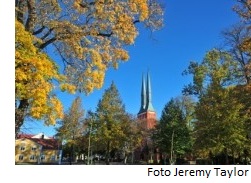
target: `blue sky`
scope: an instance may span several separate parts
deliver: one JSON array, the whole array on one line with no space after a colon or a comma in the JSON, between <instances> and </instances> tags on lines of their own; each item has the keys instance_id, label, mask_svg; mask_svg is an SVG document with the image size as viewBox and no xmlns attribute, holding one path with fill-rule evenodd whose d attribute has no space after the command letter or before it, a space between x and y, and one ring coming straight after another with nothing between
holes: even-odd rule
<instances>
[{"instance_id":1,"label":"blue sky","mask_svg":"<svg viewBox=\"0 0 251 183\"><path fill-rule=\"evenodd\" d=\"M120 93L121 98L125 105L127 112L137 115L140 107L140 95L142 74L149 70L151 78L152 90L152 102L159 119L164 105L173 97L180 96L183 87L191 81L191 76L182 76L182 72L188 67L190 61L201 61L206 52L213 48L222 45L221 33L224 29L228 28L239 20L237 14L231 10L236 1L232 0L209 0L205 1L199 0L185 0L181 1L173 0L162 0L165 6L164 23L164 28L151 34L150 31L140 28L139 36L136 40L134 45L127 47L131 58L128 62L120 64L118 70L110 69L107 73L103 88L94 92L87 96L80 94L82 98L82 105L85 110L91 110L95 111L98 100L101 99L105 89L109 87L112 81L114 81ZM37 122L26 122L24 132L31 133L38 133L43 132L47 135L51 136L55 134L54 127L45 127L41 121ZM72 102L78 94L72 95L65 93L58 93L59 98L62 100L65 110L69 108Z\"/></svg>"}]
</instances>

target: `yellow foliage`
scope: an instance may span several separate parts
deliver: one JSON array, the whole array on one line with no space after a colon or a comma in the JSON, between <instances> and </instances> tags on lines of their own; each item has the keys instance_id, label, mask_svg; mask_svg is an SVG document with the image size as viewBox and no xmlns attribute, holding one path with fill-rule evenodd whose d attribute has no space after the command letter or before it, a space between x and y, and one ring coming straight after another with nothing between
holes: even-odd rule
<instances>
[{"instance_id":1,"label":"yellow foliage","mask_svg":"<svg viewBox=\"0 0 251 183\"><path fill-rule=\"evenodd\" d=\"M25 30L22 24L17 21L15 23L16 33L16 37L15 44L16 48L15 57L15 72L16 100L20 100L29 99L29 108L28 115L36 119L45 119L45 124L55 124L57 119L61 119L63 116L63 107L60 101L56 97L52 97L52 92L55 86L53 84L52 80L55 80L59 82L64 83L65 81L64 77L58 73L58 69L54 62L45 54L39 51L33 44L33 39L31 34ZM75 87L70 84L63 84L63 89L71 92L75 92Z\"/></svg>"},{"instance_id":2,"label":"yellow foliage","mask_svg":"<svg viewBox=\"0 0 251 183\"><path fill-rule=\"evenodd\" d=\"M251 37L249 37L245 39L242 44L241 47L242 50L247 52L251 53Z\"/></svg>"},{"instance_id":3,"label":"yellow foliage","mask_svg":"<svg viewBox=\"0 0 251 183\"><path fill-rule=\"evenodd\" d=\"M138 34L138 30L134 23L142 22L154 29L159 29L162 25L162 10L157 1L139 0L128 0L124 1L116 0L97 0L93 1L75 0L64 0L60 3L55 0L51 1L47 0L31 4L28 12L27 4L20 0L17 0L16 12L24 12L25 16L22 15L17 13L17 18L26 28L30 35L29 40L24 37L22 42L30 47L27 51L39 52L36 48L42 49L53 43L57 51L65 61L66 69L67 83L74 84L77 89L88 94L96 88L100 88L103 84L103 82L107 69L111 67L118 68L120 61L125 61L129 59L129 53L122 47L133 44ZM75 89L64 85L60 87L64 90L69 88L71 92ZM27 79L25 74L21 73L19 78ZM16 56L22 54L17 49ZM30 19L25 19L26 16L31 16ZM27 23L31 25L27 28ZM47 68L42 65L41 67Z\"/></svg>"}]
</instances>

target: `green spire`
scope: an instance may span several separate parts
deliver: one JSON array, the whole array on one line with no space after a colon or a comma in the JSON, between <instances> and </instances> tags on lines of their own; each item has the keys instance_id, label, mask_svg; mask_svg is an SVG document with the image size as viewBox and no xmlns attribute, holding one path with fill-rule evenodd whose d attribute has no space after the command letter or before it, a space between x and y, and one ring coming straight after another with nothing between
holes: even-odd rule
<instances>
[{"instance_id":1,"label":"green spire","mask_svg":"<svg viewBox=\"0 0 251 183\"><path fill-rule=\"evenodd\" d=\"M145 85L145 81L144 76L143 74L142 79L141 98L141 105L140 110L138 114L148 111L154 111L153 104L152 106L151 90L151 85L149 73L147 73L147 80Z\"/></svg>"},{"instance_id":2,"label":"green spire","mask_svg":"<svg viewBox=\"0 0 251 183\"><path fill-rule=\"evenodd\" d=\"M149 111L154 111L154 109L152 103L151 89L151 85L149 73L148 71L147 76L147 85L146 92L147 98L146 109L144 110Z\"/></svg>"},{"instance_id":3,"label":"green spire","mask_svg":"<svg viewBox=\"0 0 251 183\"><path fill-rule=\"evenodd\" d=\"M142 81L141 96L141 105L139 113L140 113L144 112L146 105L146 97L145 82L144 75L142 75Z\"/></svg>"}]
</instances>

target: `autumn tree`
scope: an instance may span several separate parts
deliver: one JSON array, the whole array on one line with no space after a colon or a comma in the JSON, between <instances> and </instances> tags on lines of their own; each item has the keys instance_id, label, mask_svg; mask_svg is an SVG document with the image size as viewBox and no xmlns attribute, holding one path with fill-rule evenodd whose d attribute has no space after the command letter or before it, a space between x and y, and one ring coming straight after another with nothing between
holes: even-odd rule
<instances>
[{"instance_id":1,"label":"autumn tree","mask_svg":"<svg viewBox=\"0 0 251 183\"><path fill-rule=\"evenodd\" d=\"M20 127L23 123L25 116L30 116L36 119L45 119L47 124L54 124L56 119L62 118L62 106L56 98L51 96L52 89L57 87L57 83L64 84L59 86L63 90L84 92L88 94L96 88L102 88L106 70L111 67L118 68L119 61L126 61L130 58L125 46L134 44L136 38L139 33L136 24L141 23L152 30L156 30L162 27L163 23L163 11L157 0L127 0L123 1L117 0L45 0L41 1L35 0L15 0L16 20L16 78L15 82L16 86L16 131L19 131ZM50 59L52 52L58 55L62 59L52 60ZM58 72L65 76L63 79L59 79ZM40 87L39 92L32 89ZM51 108L57 108L52 113ZM58 70L57 65L62 66ZM55 78L57 82L52 82Z\"/></svg>"},{"instance_id":2,"label":"autumn tree","mask_svg":"<svg viewBox=\"0 0 251 183\"><path fill-rule=\"evenodd\" d=\"M71 106L68 111L66 111L64 115L63 120L59 122L59 126L60 125L57 129L57 136L61 138L62 140L67 142L67 146L69 146L70 150L70 165L74 157L74 148L80 137L81 139L81 136L82 138L84 125L83 126L84 120L84 110L82 109L81 98L79 97L77 97L73 102Z\"/></svg>"},{"instance_id":3,"label":"autumn tree","mask_svg":"<svg viewBox=\"0 0 251 183\"><path fill-rule=\"evenodd\" d=\"M15 55L15 98L16 103L15 108L15 126L16 134L18 133L21 127L26 116L30 116L35 119L39 119L43 118L46 124L55 124L57 119L63 117L63 107L61 103L56 96L52 94L53 88L52 81L60 81L64 85L64 77L58 73L58 68L56 65L47 55L42 52L39 52L37 48L33 45L33 41L32 36L29 32L25 31L24 27L21 23L16 21L15 25L16 27L16 42L15 46L16 50ZM66 88L70 89L66 84L65 86Z\"/></svg>"},{"instance_id":4,"label":"autumn tree","mask_svg":"<svg viewBox=\"0 0 251 183\"><path fill-rule=\"evenodd\" d=\"M246 63L246 64L245 68L249 77L249 82L248 82L250 85L251 69L251 30L251 0L237 0L238 4L234 7L234 9L240 17L242 22L244 26L244 31L248 32L248 34L247 34L243 37L242 38L241 42L239 42L238 47L240 51L246 53L248 56L249 57Z\"/></svg>"},{"instance_id":5,"label":"autumn tree","mask_svg":"<svg viewBox=\"0 0 251 183\"><path fill-rule=\"evenodd\" d=\"M237 24L222 32L222 33L224 40L225 45L224 48L232 57L236 63L237 67L238 70L234 73L233 72L235 78L234 78L238 84L244 85L248 85L251 84L251 52L245 49L243 49L243 44L247 38L251 36L251 29L247 29L246 25L242 23Z\"/></svg>"},{"instance_id":6,"label":"autumn tree","mask_svg":"<svg viewBox=\"0 0 251 183\"><path fill-rule=\"evenodd\" d=\"M206 55L201 64L199 63L192 62L189 67L188 72L193 75L193 84L186 88L191 93L196 94L199 100L195 109L196 118L197 120L195 124L195 148L201 157L217 156L222 153L224 154L226 158L225 163L229 164L228 156L236 157L238 153L242 153L248 143L247 134L248 132L245 126L245 121L249 118L244 112L244 106L238 99L235 94L235 73L238 72L238 67L232 56L226 52L224 52L217 50L211 50Z\"/></svg>"},{"instance_id":7,"label":"autumn tree","mask_svg":"<svg viewBox=\"0 0 251 183\"><path fill-rule=\"evenodd\" d=\"M238 4L235 5L234 9L239 15L242 19L248 23L250 23L251 19L251 1L249 0L237 0Z\"/></svg>"},{"instance_id":8,"label":"autumn tree","mask_svg":"<svg viewBox=\"0 0 251 183\"><path fill-rule=\"evenodd\" d=\"M232 158L237 158L241 155L242 156L245 149L248 144L247 133L245 126L245 122L248 117L247 115L242 115L243 105L236 100L233 94L235 89L231 88L215 88L211 87L207 90L207 94L202 97L196 108L196 115L198 120L195 124L195 135L196 139L195 144L195 148L199 154L205 157L210 157L215 161L214 157L216 157L222 154L225 156L224 160L220 162L224 163L229 164L228 156L232 156Z\"/></svg>"},{"instance_id":9,"label":"autumn tree","mask_svg":"<svg viewBox=\"0 0 251 183\"><path fill-rule=\"evenodd\" d=\"M127 164L128 162L129 157L130 158L130 162L128 163L134 163L134 154L136 149L140 147L144 136L144 129L137 118L127 113L125 115L121 116L121 120L122 124L121 125L124 136L120 139L122 143L121 144L120 152L122 156L123 158L124 156L124 164Z\"/></svg>"},{"instance_id":10,"label":"autumn tree","mask_svg":"<svg viewBox=\"0 0 251 183\"><path fill-rule=\"evenodd\" d=\"M126 115L124 104L123 104L121 99L120 98L119 93L114 83L112 83L110 87L106 89L103 95L101 100L99 100L96 112L97 118L96 124L94 125L95 129L95 141L99 143L99 148L103 149L105 152L106 163L109 164L110 155L111 152L123 147L125 139L126 139L126 135L124 132L125 126L124 126L127 121L124 116Z\"/></svg>"},{"instance_id":11,"label":"autumn tree","mask_svg":"<svg viewBox=\"0 0 251 183\"><path fill-rule=\"evenodd\" d=\"M153 140L157 147L159 147L161 151L165 156L165 160L168 157L171 164L173 164L174 163L176 158L180 158L187 153L190 149L192 144L191 143L191 137L188 126L179 104L173 99L171 99L165 106L162 112L160 120L156 127L156 129L153 134Z\"/></svg>"},{"instance_id":12,"label":"autumn tree","mask_svg":"<svg viewBox=\"0 0 251 183\"><path fill-rule=\"evenodd\" d=\"M227 51L232 57L236 66L236 72L232 73L233 75L233 82L235 86L234 91L235 95L231 96L233 97L237 100L244 106L242 110L243 114L251 116L251 102L250 104L251 95L251 50L246 49L245 50L243 46L245 41L251 36L251 29L248 28L246 24L242 23L238 24L223 32L225 43L225 47L224 47ZM245 123L246 129L249 129L251 135L251 119L247 119Z\"/></svg>"}]
</instances>

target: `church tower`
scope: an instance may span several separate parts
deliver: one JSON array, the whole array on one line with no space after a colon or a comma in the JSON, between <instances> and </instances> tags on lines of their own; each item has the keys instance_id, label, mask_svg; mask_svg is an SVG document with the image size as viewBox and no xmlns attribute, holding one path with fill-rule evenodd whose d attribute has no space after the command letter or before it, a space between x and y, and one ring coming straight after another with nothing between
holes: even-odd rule
<instances>
[{"instance_id":1,"label":"church tower","mask_svg":"<svg viewBox=\"0 0 251 183\"><path fill-rule=\"evenodd\" d=\"M146 82L143 74L142 78L141 95L141 106L137 116L138 116L138 119L140 119L144 125L145 128L147 129L151 129L155 127L156 123L156 113L154 109L152 104L152 100L151 85L149 71L147 74L147 78Z\"/></svg>"}]
</instances>

